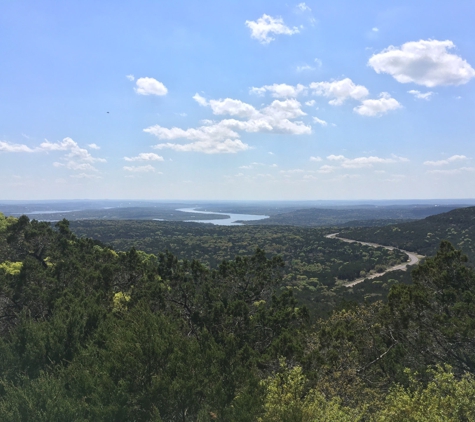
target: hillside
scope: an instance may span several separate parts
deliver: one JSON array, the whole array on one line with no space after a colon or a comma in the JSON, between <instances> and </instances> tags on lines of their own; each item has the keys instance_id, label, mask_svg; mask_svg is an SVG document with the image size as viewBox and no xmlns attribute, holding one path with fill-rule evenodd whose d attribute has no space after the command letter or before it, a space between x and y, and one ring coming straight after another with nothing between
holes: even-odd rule
<instances>
[{"instance_id":1,"label":"hillside","mask_svg":"<svg viewBox=\"0 0 475 422\"><path fill-rule=\"evenodd\" d=\"M286 225L319 227L327 226L364 225L385 225L400 220L416 220L424 218L428 216L446 212L458 207L457 205L449 206L442 206L408 205L406 206L382 206L378 207L372 206L365 207L339 208L315 208L303 209L272 215L267 219L263 220L246 222L247 225Z\"/></svg>"},{"instance_id":2,"label":"hillside","mask_svg":"<svg viewBox=\"0 0 475 422\"><path fill-rule=\"evenodd\" d=\"M386 295L391 283L368 283L351 290L341 286L346 281L350 281L369 273L376 273L406 260L407 256L401 252L361 245L345 243L335 239L326 239L328 229L304 227L280 226L240 226L234 227L192 223L144 221L112 221L91 220L70 222L71 231L80 236L93 238L111 246L118 251L126 251L133 247L144 252L156 254L166 249L181 259L196 259L212 268L217 268L223 260L229 261L239 256L252 256L257 248L264 250L268 257L281 256L285 264L283 271L283 285L294 290L296 294L310 309L312 315L324 315L344 299L362 302L366 299L371 301L380 299ZM404 272L391 273L391 280L407 281Z\"/></svg>"},{"instance_id":3,"label":"hillside","mask_svg":"<svg viewBox=\"0 0 475 422\"><path fill-rule=\"evenodd\" d=\"M216 421L337 421L474 420L475 378L475 271L465 265L465 259L445 241L434 259L428 259L412 272L413 285L392 284L386 303L343 304L330 315L311 323L306 308L294 298L293 290L282 285L284 262L278 257L267 257L263 251L221 263L214 270L196 260L181 260L169 253L147 254L134 248L120 253L94 239L73 235L65 219L54 226L24 217L6 219L0 215L0 421L60 422L65 421L209 422Z\"/></svg>"},{"instance_id":4,"label":"hillside","mask_svg":"<svg viewBox=\"0 0 475 422\"><path fill-rule=\"evenodd\" d=\"M475 263L475 207L458 208L442 214L430 216L422 220L397 224L375 228L358 228L344 229L340 231L342 237L371 242L397 247L429 256L434 255L442 240L448 240L467 255L472 263Z\"/></svg>"}]
</instances>

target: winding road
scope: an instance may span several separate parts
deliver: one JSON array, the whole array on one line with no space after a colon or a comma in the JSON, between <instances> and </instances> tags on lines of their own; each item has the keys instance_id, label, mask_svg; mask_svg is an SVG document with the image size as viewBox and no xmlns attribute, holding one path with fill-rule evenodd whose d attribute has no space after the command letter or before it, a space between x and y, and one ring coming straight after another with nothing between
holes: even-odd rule
<instances>
[{"instance_id":1,"label":"winding road","mask_svg":"<svg viewBox=\"0 0 475 422\"><path fill-rule=\"evenodd\" d=\"M372 274L365 277L359 278L344 285L347 287L351 287L362 282L367 279L371 279L379 277L387 273L392 271L399 270L405 271L408 267L416 264L425 256L420 255L404 250L390 246L386 246L374 243L358 241L336 236L340 233L335 233L324 236L327 238L332 239L338 239L345 242L352 243L357 243L374 247L379 247L391 250L395 249L400 251L404 253L409 257L409 261L389 268L383 272L379 273Z\"/></svg>"}]
</instances>

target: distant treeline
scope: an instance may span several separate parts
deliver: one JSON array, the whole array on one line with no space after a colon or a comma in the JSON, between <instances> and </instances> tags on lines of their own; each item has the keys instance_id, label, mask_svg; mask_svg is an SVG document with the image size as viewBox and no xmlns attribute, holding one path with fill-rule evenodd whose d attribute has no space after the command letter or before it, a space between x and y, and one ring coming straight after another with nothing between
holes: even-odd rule
<instances>
[{"instance_id":1,"label":"distant treeline","mask_svg":"<svg viewBox=\"0 0 475 422\"><path fill-rule=\"evenodd\" d=\"M385 227L373 228L363 228L363 227L341 230L342 236L358 240L363 240L396 247L426 255L434 255L438 248L442 240L448 240L461 250L468 256L471 263L475 264L475 207L467 207L453 210L449 212L428 217L419 221L390 225Z\"/></svg>"}]
</instances>

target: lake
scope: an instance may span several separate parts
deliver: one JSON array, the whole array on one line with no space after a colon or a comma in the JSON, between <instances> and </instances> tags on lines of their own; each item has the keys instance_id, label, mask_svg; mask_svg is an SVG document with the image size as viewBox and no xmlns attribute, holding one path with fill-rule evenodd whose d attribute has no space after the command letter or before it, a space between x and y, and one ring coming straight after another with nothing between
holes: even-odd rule
<instances>
[{"instance_id":1,"label":"lake","mask_svg":"<svg viewBox=\"0 0 475 422\"><path fill-rule=\"evenodd\" d=\"M236 222L238 221L249 221L260 220L268 218L270 216L262 215L234 214L230 213L211 212L205 211L198 211L193 208L183 208L181 209L177 209L177 211L193 213L205 214L224 215L230 217L225 219L203 220L185 220L185 222L192 222L213 224L216 225L233 226L244 225L241 223Z\"/></svg>"}]
</instances>

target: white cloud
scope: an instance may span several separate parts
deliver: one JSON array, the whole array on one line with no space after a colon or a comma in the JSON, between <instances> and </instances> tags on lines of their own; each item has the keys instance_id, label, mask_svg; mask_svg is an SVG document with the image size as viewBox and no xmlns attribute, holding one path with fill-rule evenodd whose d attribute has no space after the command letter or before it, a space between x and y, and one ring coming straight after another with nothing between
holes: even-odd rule
<instances>
[{"instance_id":1,"label":"white cloud","mask_svg":"<svg viewBox=\"0 0 475 422\"><path fill-rule=\"evenodd\" d=\"M430 100L431 95L432 97L433 92L431 91L424 93L419 92L421 91L415 90L409 90L408 93L412 94L415 98L419 99Z\"/></svg>"},{"instance_id":2,"label":"white cloud","mask_svg":"<svg viewBox=\"0 0 475 422\"><path fill-rule=\"evenodd\" d=\"M296 99L275 100L269 105L259 110L248 104L238 100L227 98L223 100L211 100L206 102L215 115L229 115L243 120L239 120L234 118L226 119L216 122L207 120L204 125L196 128L183 129L175 127L171 128L165 128L158 125L149 127L143 130L163 140L186 139L194 143L184 145L172 143L155 145L157 149L169 148L179 151L196 151L208 153L233 153L246 150L251 147L237 139L240 137L239 132L261 133L259 132L294 134L311 134L311 127L300 121L295 121L296 118L307 115L301 109L301 105Z\"/></svg>"},{"instance_id":3,"label":"white cloud","mask_svg":"<svg viewBox=\"0 0 475 422\"><path fill-rule=\"evenodd\" d=\"M310 106L314 106L316 102L314 101L316 100L312 100L305 102L305 105Z\"/></svg>"},{"instance_id":4,"label":"white cloud","mask_svg":"<svg viewBox=\"0 0 475 422\"><path fill-rule=\"evenodd\" d=\"M280 173L283 174L291 174L302 173L306 172L302 169L292 169L288 170L281 170Z\"/></svg>"},{"instance_id":5,"label":"white cloud","mask_svg":"<svg viewBox=\"0 0 475 422\"><path fill-rule=\"evenodd\" d=\"M153 78L148 77L145 77L137 79L136 84L137 87L135 89L136 93L142 95L154 95L161 96L166 95L168 91L164 84Z\"/></svg>"},{"instance_id":6,"label":"white cloud","mask_svg":"<svg viewBox=\"0 0 475 422\"><path fill-rule=\"evenodd\" d=\"M318 156L317 157L313 156L311 156L310 159L310 161L317 162L323 161L322 160L322 158Z\"/></svg>"},{"instance_id":7,"label":"white cloud","mask_svg":"<svg viewBox=\"0 0 475 422\"><path fill-rule=\"evenodd\" d=\"M372 30L374 32L379 32L379 29L377 27L373 27Z\"/></svg>"},{"instance_id":8,"label":"white cloud","mask_svg":"<svg viewBox=\"0 0 475 422\"><path fill-rule=\"evenodd\" d=\"M332 172L336 169L334 168L336 167L328 165L324 165L320 167L320 169L316 172L323 174L327 174Z\"/></svg>"},{"instance_id":9,"label":"white cloud","mask_svg":"<svg viewBox=\"0 0 475 422\"><path fill-rule=\"evenodd\" d=\"M229 99L231 98L227 98L223 100L210 100L209 105L215 115L228 115L235 116L241 118L250 118L257 117L259 113L257 111L254 107L250 105L239 100Z\"/></svg>"},{"instance_id":10,"label":"white cloud","mask_svg":"<svg viewBox=\"0 0 475 422\"><path fill-rule=\"evenodd\" d=\"M129 162L136 161L164 161L163 157L158 155L154 153L140 153L138 156L134 157L124 157L124 160Z\"/></svg>"},{"instance_id":11,"label":"white cloud","mask_svg":"<svg viewBox=\"0 0 475 422\"><path fill-rule=\"evenodd\" d=\"M315 95L328 97L333 99L329 100L329 104L337 106L342 105L347 99L351 98L356 100L360 100L366 97L369 93L366 87L360 85L356 85L350 78L346 78L339 81L327 82L314 82L309 85Z\"/></svg>"},{"instance_id":12,"label":"white cloud","mask_svg":"<svg viewBox=\"0 0 475 422\"><path fill-rule=\"evenodd\" d=\"M8 142L2 141L0 141L0 152L16 153L27 152L27 153L34 152L35 150L23 144L13 144Z\"/></svg>"},{"instance_id":13,"label":"white cloud","mask_svg":"<svg viewBox=\"0 0 475 422\"><path fill-rule=\"evenodd\" d=\"M296 67L296 71L299 72L315 70L315 68L307 64L305 64Z\"/></svg>"},{"instance_id":14,"label":"white cloud","mask_svg":"<svg viewBox=\"0 0 475 422\"><path fill-rule=\"evenodd\" d=\"M130 74L125 76L127 77L126 78L130 81L134 81L135 79L134 75Z\"/></svg>"},{"instance_id":15,"label":"white cloud","mask_svg":"<svg viewBox=\"0 0 475 422\"><path fill-rule=\"evenodd\" d=\"M106 160L102 158L93 157L86 149L80 147L75 141L68 137L58 142L50 142L47 140L44 141L37 150L47 152L63 151L67 152L61 159L65 162L54 162L53 167L63 167L73 171L90 172L98 172L99 170L91 164L93 163L100 162L104 163Z\"/></svg>"},{"instance_id":16,"label":"white cloud","mask_svg":"<svg viewBox=\"0 0 475 422\"><path fill-rule=\"evenodd\" d=\"M98 170L93 166L89 163L82 163L74 161L69 161L64 165L67 169L77 171L87 171L98 172ZM56 167L60 167L56 164L60 164L61 163L56 163L52 164Z\"/></svg>"},{"instance_id":17,"label":"white cloud","mask_svg":"<svg viewBox=\"0 0 475 422\"><path fill-rule=\"evenodd\" d=\"M342 155L331 155L326 157L330 161L336 161L340 162L342 167L347 168L356 168L371 167L375 164L387 164L399 162L405 162L410 161L406 158L393 155L393 158L381 158L376 156L362 157L358 157L353 159L347 158Z\"/></svg>"},{"instance_id":18,"label":"white cloud","mask_svg":"<svg viewBox=\"0 0 475 422\"><path fill-rule=\"evenodd\" d=\"M298 9L303 12L306 11L310 12L311 10L312 9L303 2L301 4L300 2L297 6Z\"/></svg>"},{"instance_id":19,"label":"white cloud","mask_svg":"<svg viewBox=\"0 0 475 422\"><path fill-rule=\"evenodd\" d=\"M106 160L102 158L98 158L94 157L85 149L80 147L75 141L68 137L62 140L62 141L54 143L50 142L47 140L40 144L39 150L48 152L53 151L69 151L69 153L65 156L70 159L74 159L87 162L106 162Z\"/></svg>"},{"instance_id":20,"label":"white cloud","mask_svg":"<svg viewBox=\"0 0 475 422\"><path fill-rule=\"evenodd\" d=\"M329 124L325 121L316 117L313 117L313 121L316 123L320 124L320 125L325 127L326 126Z\"/></svg>"},{"instance_id":21,"label":"white cloud","mask_svg":"<svg viewBox=\"0 0 475 422\"><path fill-rule=\"evenodd\" d=\"M155 168L151 165L147 165L143 166L124 166L123 169L130 172L137 172L141 173L148 172L155 172Z\"/></svg>"},{"instance_id":22,"label":"white cloud","mask_svg":"<svg viewBox=\"0 0 475 422\"><path fill-rule=\"evenodd\" d=\"M466 172L475 172L475 167L461 167L461 168L446 170L432 170L428 171L428 173L449 175L458 174Z\"/></svg>"},{"instance_id":23,"label":"white cloud","mask_svg":"<svg viewBox=\"0 0 475 422\"><path fill-rule=\"evenodd\" d=\"M424 165L435 166L441 166L450 164L451 162L469 160L467 159L469 158L464 155L454 155L444 160L432 161L426 161L423 163Z\"/></svg>"},{"instance_id":24,"label":"white cloud","mask_svg":"<svg viewBox=\"0 0 475 422\"><path fill-rule=\"evenodd\" d=\"M69 176L73 178L84 179L100 179L101 177L95 174L79 173L81 174L77 174L71 175Z\"/></svg>"},{"instance_id":25,"label":"white cloud","mask_svg":"<svg viewBox=\"0 0 475 422\"><path fill-rule=\"evenodd\" d=\"M256 39L262 44L267 44L276 39L269 35L271 34L280 35L292 35L300 32L297 27L291 28L287 27L284 23L282 18L279 17L275 18L265 14L256 21L251 21L247 20L245 23L251 31L251 37Z\"/></svg>"},{"instance_id":26,"label":"white cloud","mask_svg":"<svg viewBox=\"0 0 475 422\"><path fill-rule=\"evenodd\" d=\"M361 115L368 116L380 116L388 112L402 107L400 103L389 95L389 94L384 92L380 94L380 99L371 99L363 100L361 105L354 108L353 110L357 113Z\"/></svg>"},{"instance_id":27,"label":"white cloud","mask_svg":"<svg viewBox=\"0 0 475 422\"><path fill-rule=\"evenodd\" d=\"M380 53L375 54L369 59L368 64L378 73L387 73L394 77L399 83L414 83L428 87L433 87L441 85L459 85L467 83L471 78L475 77L475 71L467 62L457 55L449 53L448 50L455 48L454 42L448 40L444 41L432 40L422 40L414 42L408 42L399 47L390 46Z\"/></svg>"},{"instance_id":28,"label":"white cloud","mask_svg":"<svg viewBox=\"0 0 475 422\"><path fill-rule=\"evenodd\" d=\"M273 97L278 98L296 98L299 94L304 93L306 89L304 85L298 84L294 86L286 84L275 84L271 85L266 85L262 87L258 88L254 87L249 90L251 94L263 95L266 91L271 92Z\"/></svg>"},{"instance_id":29,"label":"white cloud","mask_svg":"<svg viewBox=\"0 0 475 422\"><path fill-rule=\"evenodd\" d=\"M88 144L88 147L92 149L99 150L100 148L97 144L93 143L92 144Z\"/></svg>"},{"instance_id":30,"label":"white cloud","mask_svg":"<svg viewBox=\"0 0 475 422\"><path fill-rule=\"evenodd\" d=\"M232 140L228 139L221 142L215 142L210 140L206 141L201 141L184 144L166 143L158 144L153 148L160 149L168 148L180 152L200 152L209 154L228 153L236 153L250 149L249 145L245 144L239 140Z\"/></svg>"},{"instance_id":31,"label":"white cloud","mask_svg":"<svg viewBox=\"0 0 475 422\"><path fill-rule=\"evenodd\" d=\"M201 94L196 93L192 98L200 105L203 106L207 106L208 104L205 98L200 95Z\"/></svg>"}]
</instances>

